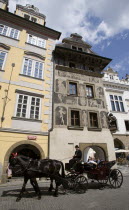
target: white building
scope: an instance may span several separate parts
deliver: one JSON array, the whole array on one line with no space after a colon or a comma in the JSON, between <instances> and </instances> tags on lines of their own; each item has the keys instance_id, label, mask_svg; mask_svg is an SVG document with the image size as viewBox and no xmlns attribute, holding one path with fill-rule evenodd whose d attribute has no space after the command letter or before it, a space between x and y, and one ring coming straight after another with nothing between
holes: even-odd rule
<instances>
[{"instance_id":1,"label":"white building","mask_svg":"<svg viewBox=\"0 0 129 210\"><path fill-rule=\"evenodd\" d=\"M107 104L108 111L110 112L116 117L117 121L117 131L113 134L114 140L114 144L115 148L128 149L129 149L129 75L126 75L126 79L124 79L120 80L117 72L113 71L113 69L109 68L105 71L104 72L104 78L103 76L104 87Z\"/></svg>"}]
</instances>

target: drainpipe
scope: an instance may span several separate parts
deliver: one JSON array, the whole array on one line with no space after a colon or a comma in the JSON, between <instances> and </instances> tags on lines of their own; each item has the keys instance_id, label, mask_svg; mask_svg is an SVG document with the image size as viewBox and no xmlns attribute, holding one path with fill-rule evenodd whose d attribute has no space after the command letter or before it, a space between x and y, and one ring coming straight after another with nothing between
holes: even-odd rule
<instances>
[{"instance_id":1,"label":"drainpipe","mask_svg":"<svg viewBox=\"0 0 129 210\"><path fill-rule=\"evenodd\" d=\"M13 70L14 66L15 68L15 63L12 63L12 68L10 77L8 85L8 89L6 90L5 91L6 96L3 98L1 99L4 99L4 103L3 108L1 120L1 126L2 128L2 124L5 118L4 116L7 103L9 103L6 101L11 99L8 98L10 86L11 85L11 81Z\"/></svg>"},{"instance_id":2,"label":"drainpipe","mask_svg":"<svg viewBox=\"0 0 129 210\"><path fill-rule=\"evenodd\" d=\"M53 131L54 118L53 113L54 115L54 88L55 74L55 65L54 52L53 53L53 78L52 93L52 120L51 127L48 131L48 158L50 158L50 132Z\"/></svg>"}]
</instances>

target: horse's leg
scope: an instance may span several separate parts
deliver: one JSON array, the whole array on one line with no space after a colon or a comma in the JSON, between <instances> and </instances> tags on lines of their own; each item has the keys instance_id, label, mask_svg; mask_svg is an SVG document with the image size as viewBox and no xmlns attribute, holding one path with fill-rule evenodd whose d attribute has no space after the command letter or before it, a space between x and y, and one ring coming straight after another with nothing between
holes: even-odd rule
<instances>
[{"instance_id":1,"label":"horse's leg","mask_svg":"<svg viewBox=\"0 0 129 210\"><path fill-rule=\"evenodd\" d=\"M41 197L41 193L40 189L36 180L36 179L35 177L34 182L35 188L37 192L38 198L40 201Z\"/></svg>"},{"instance_id":2,"label":"horse's leg","mask_svg":"<svg viewBox=\"0 0 129 210\"><path fill-rule=\"evenodd\" d=\"M51 182L50 184L49 191L50 193L53 189L53 178L50 178Z\"/></svg>"},{"instance_id":3,"label":"horse's leg","mask_svg":"<svg viewBox=\"0 0 129 210\"><path fill-rule=\"evenodd\" d=\"M34 181L31 177L30 182L34 189L37 195L37 189L35 185Z\"/></svg>"},{"instance_id":4,"label":"horse's leg","mask_svg":"<svg viewBox=\"0 0 129 210\"><path fill-rule=\"evenodd\" d=\"M55 197L58 197L58 186L60 185L58 181L56 180L55 179L56 186L54 194Z\"/></svg>"},{"instance_id":5,"label":"horse's leg","mask_svg":"<svg viewBox=\"0 0 129 210\"><path fill-rule=\"evenodd\" d=\"M24 182L21 190L19 195L18 196L16 200L17 202L20 201L25 190L26 185L28 181L28 178L24 177Z\"/></svg>"}]
</instances>

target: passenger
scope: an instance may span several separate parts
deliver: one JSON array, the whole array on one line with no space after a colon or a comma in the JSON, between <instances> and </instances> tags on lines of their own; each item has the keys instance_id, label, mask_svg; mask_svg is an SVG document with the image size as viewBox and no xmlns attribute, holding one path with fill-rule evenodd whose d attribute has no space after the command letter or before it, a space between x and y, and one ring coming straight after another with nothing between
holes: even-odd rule
<instances>
[{"instance_id":1,"label":"passenger","mask_svg":"<svg viewBox=\"0 0 129 210\"><path fill-rule=\"evenodd\" d=\"M75 154L71 160L69 160L70 168L72 168L74 164L80 160L81 160L82 156L82 151L80 150L78 145L76 145L75 148L76 149Z\"/></svg>"},{"instance_id":2,"label":"passenger","mask_svg":"<svg viewBox=\"0 0 129 210\"><path fill-rule=\"evenodd\" d=\"M86 163L93 163L91 164L97 165L97 161L96 163L95 158L89 156L88 162Z\"/></svg>"}]
</instances>

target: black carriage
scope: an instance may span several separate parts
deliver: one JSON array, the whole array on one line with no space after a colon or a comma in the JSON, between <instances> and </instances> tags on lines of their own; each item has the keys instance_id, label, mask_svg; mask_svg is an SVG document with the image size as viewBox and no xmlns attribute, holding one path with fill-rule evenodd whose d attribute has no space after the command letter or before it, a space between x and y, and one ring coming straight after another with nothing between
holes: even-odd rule
<instances>
[{"instance_id":1,"label":"black carriage","mask_svg":"<svg viewBox=\"0 0 129 210\"><path fill-rule=\"evenodd\" d=\"M108 182L111 188L120 188L123 182L123 176L120 170L116 169L112 169L112 166L115 165L116 161L101 161L100 163L96 165L92 163L85 163L79 162L75 163L74 168L74 170L70 168L69 163L66 163L65 166L66 171L68 171L68 173L66 177L69 183L69 187L74 189L76 191L81 192L81 193L86 191L88 188L88 180L90 179L99 182L101 187L103 186L104 187Z\"/></svg>"}]
</instances>

